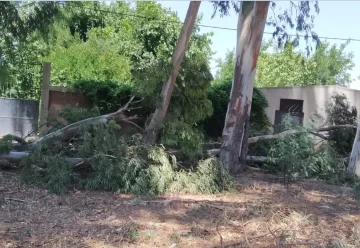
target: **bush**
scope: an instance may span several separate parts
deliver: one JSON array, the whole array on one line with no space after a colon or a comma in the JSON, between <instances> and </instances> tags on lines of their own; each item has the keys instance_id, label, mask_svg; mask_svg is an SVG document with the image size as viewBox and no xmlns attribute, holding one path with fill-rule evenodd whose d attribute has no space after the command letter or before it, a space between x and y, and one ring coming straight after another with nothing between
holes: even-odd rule
<instances>
[{"instance_id":1,"label":"bush","mask_svg":"<svg viewBox=\"0 0 360 248\"><path fill-rule=\"evenodd\" d=\"M339 157L337 152L331 144L324 144L315 151L313 147L313 141L306 129L304 128L300 133L289 135L282 139L276 141L271 147L269 151L270 162L276 166L270 166L270 169L283 172L284 182L289 183L290 178L315 178L325 180L334 183L345 183L345 178L346 168L342 159L338 159ZM291 128L290 118L286 118L283 125L287 128Z\"/></svg>"},{"instance_id":2,"label":"bush","mask_svg":"<svg viewBox=\"0 0 360 248\"><path fill-rule=\"evenodd\" d=\"M175 156L168 153L161 147L153 147L149 148L142 146L141 135L119 136L119 126L111 120L107 125L94 125L84 128L80 136L75 139L71 144L58 142L50 144L45 144L35 150L21 163L22 177L25 182L44 185L50 191L56 193L63 193L74 187L100 190L119 191L124 193L147 194L162 194L166 192L214 193L232 188L232 179L229 174L223 170L216 158L210 158L201 161L191 169L187 170L179 168ZM64 158L72 156L86 158L88 165L74 167Z\"/></svg>"},{"instance_id":3,"label":"bush","mask_svg":"<svg viewBox=\"0 0 360 248\"><path fill-rule=\"evenodd\" d=\"M73 88L82 93L88 96L92 102L94 106L98 107L101 113L104 114L116 111L122 106L128 102L130 98L134 93L134 90L132 86L128 84L121 84L117 82L113 81L108 81L86 80L77 81L72 84Z\"/></svg>"},{"instance_id":4,"label":"bush","mask_svg":"<svg viewBox=\"0 0 360 248\"><path fill-rule=\"evenodd\" d=\"M353 125L357 126L357 110L355 107L351 107L346 96L343 94L334 93L330 98L330 99L326 106L327 120L328 125L347 125L345 124ZM350 156L350 152L351 153L355 135L356 135L356 130L352 128L348 128L344 129L340 129L329 131L329 138L332 142L332 146L336 149L339 154L344 157Z\"/></svg>"},{"instance_id":5,"label":"bush","mask_svg":"<svg viewBox=\"0 0 360 248\"><path fill-rule=\"evenodd\" d=\"M10 135L7 135L3 136L0 140L0 154L5 153L7 153L11 151L13 147L13 137Z\"/></svg>"},{"instance_id":6,"label":"bush","mask_svg":"<svg viewBox=\"0 0 360 248\"><path fill-rule=\"evenodd\" d=\"M232 84L232 80L230 79L228 80L221 81L213 84L208 92L208 97L212 104L213 108L213 115L207 118L201 123L205 131L206 135L212 138L217 138L221 137L224 125L231 90ZM258 135L263 134L267 132L271 124L266 114L265 110L268 106L268 103L265 97L258 88L254 88L253 95L253 100L251 109L250 122L251 123L250 136Z\"/></svg>"},{"instance_id":7,"label":"bush","mask_svg":"<svg viewBox=\"0 0 360 248\"><path fill-rule=\"evenodd\" d=\"M78 108L72 107L66 106L68 107L63 108L58 114L59 117L63 118L70 124L86 119L94 117L101 115L100 114L99 108L95 107L92 109Z\"/></svg>"}]
</instances>

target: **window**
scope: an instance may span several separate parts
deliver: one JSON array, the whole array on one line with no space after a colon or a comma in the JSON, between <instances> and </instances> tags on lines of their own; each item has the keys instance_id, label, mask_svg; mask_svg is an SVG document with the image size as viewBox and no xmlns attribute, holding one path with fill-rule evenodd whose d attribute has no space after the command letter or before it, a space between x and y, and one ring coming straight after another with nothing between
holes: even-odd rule
<instances>
[{"instance_id":1,"label":"window","mask_svg":"<svg viewBox=\"0 0 360 248\"><path fill-rule=\"evenodd\" d=\"M275 111L275 119L274 132L276 133L284 131L284 128L282 124L284 119L287 115L290 115L291 119L292 127L295 128L303 125L303 120L304 116L303 109L303 100L291 99L280 99L280 109Z\"/></svg>"},{"instance_id":2,"label":"window","mask_svg":"<svg viewBox=\"0 0 360 248\"><path fill-rule=\"evenodd\" d=\"M298 113L303 111L303 100L287 99L280 99L280 108L279 110L283 112L289 112Z\"/></svg>"}]
</instances>

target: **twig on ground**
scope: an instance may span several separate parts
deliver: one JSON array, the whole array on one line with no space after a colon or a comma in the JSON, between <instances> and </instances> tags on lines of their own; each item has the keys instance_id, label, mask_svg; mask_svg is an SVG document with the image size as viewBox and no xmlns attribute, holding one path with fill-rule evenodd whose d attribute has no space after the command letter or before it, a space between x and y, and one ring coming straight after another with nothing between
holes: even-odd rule
<instances>
[{"instance_id":1,"label":"twig on ground","mask_svg":"<svg viewBox=\"0 0 360 248\"><path fill-rule=\"evenodd\" d=\"M268 230L273 237L275 238L276 242L276 247L279 248L280 248L280 241L278 236L275 236L277 235L273 232L272 232L270 228L268 226Z\"/></svg>"},{"instance_id":2,"label":"twig on ground","mask_svg":"<svg viewBox=\"0 0 360 248\"><path fill-rule=\"evenodd\" d=\"M216 228L216 230L218 234L220 237L220 242L221 248L224 248L222 235L221 234L219 230L219 224L220 224L218 221Z\"/></svg>"},{"instance_id":3,"label":"twig on ground","mask_svg":"<svg viewBox=\"0 0 360 248\"><path fill-rule=\"evenodd\" d=\"M13 198L4 198L6 202L7 201L13 201L25 203L35 203L33 202L32 202L24 200Z\"/></svg>"},{"instance_id":4,"label":"twig on ground","mask_svg":"<svg viewBox=\"0 0 360 248\"><path fill-rule=\"evenodd\" d=\"M241 222L244 235L245 239L246 242L249 248L251 247L251 246L248 239L245 229L245 226L243 220L243 216L241 216Z\"/></svg>"}]
</instances>

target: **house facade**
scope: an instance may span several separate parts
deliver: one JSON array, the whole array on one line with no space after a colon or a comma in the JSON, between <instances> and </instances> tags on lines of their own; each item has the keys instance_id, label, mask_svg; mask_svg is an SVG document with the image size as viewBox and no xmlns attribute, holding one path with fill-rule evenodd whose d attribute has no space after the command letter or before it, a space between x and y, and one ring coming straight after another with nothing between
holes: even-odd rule
<instances>
[{"instance_id":1,"label":"house facade","mask_svg":"<svg viewBox=\"0 0 360 248\"><path fill-rule=\"evenodd\" d=\"M326 104L332 94L336 92L345 94L351 106L355 106L360 111L360 91L339 86L333 85L325 85L321 86L305 86L283 87L278 87L260 88L260 89L266 98L269 106L266 110L268 117L273 125L281 124L281 121L284 115L290 112L293 118L297 123L299 125L305 125L309 122L312 115L316 113L325 118L326 118Z\"/></svg>"}]
</instances>

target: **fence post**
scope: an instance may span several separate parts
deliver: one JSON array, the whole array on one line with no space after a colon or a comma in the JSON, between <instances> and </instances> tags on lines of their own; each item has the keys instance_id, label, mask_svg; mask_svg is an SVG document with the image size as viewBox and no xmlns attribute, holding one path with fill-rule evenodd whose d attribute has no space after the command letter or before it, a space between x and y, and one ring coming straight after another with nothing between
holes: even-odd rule
<instances>
[{"instance_id":1,"label":"fence post","mask_svg":"<svg viewBox=\"0 0 360 248\"><path fill-rule=\"evenodd\" d=\"M48 116L49 100L50 79L51 77L51 63L49 62L44 62L43 65L41 93L41 101L40 114L39 129L39 133L42 134L46 131L47 127L46 123L47 123Z\"/></svg>"}]
</instances>

